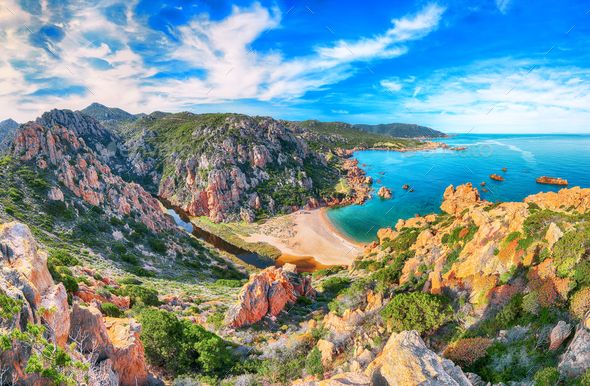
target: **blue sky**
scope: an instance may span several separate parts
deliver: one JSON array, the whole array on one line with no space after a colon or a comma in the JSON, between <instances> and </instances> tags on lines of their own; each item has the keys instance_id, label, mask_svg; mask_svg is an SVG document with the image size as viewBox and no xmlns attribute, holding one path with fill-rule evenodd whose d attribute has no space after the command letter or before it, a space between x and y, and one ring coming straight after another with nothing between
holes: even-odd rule
<instances>
[{"instance_id":1,"label":"blue sky","mask_svg":"<svg viewBox=\"0 0 590 386\"><path fill-rule=\"evenodd\" d=\"M0 121L9 117L23 123L52 108L82 109L94 101L134 113L155 111L234 112L294 120L314 119L358 123L410 122L428 126L447 132L522 132L527 133L590 132L590 2L520 1L509 0L360 2L333 0L233 2L210 0L133 1L7 0L0 11Z\"/></svg>"}]
</instances>

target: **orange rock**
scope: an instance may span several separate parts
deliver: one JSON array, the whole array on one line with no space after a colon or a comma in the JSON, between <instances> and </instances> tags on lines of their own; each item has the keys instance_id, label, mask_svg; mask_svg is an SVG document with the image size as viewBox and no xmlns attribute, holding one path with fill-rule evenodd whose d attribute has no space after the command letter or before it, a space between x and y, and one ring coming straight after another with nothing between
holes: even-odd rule
<instances>
[{"instance_id":1,"label":"orange rock","mask_svg":"<svg viewBox=\"0 0 590 386\"><path fill-rule=\"evenodd\" d=\"M384 186L382 186L379 190L377 194L379 196L385 199L389 199L393 197L392 196L391 190L390 190Z\"/></svg>"},{"instance_id":2,"label":"orange rock","mask_svg":"<svg viewBox=\"0 0 590 386\"><path fill-rule=\"evenodd\" d=\"M149 382L149 374L145 360L144 347L140 339L141 324L137 323L134 319L124 319L105 317L104 322L107 329L107 333L113 344L113 351L109 359L112 361L112 368L119 376L119 384L124 385L147 385Z\"/></svg>"},{"instance_id":3,"label":"orange rock","mask_svg":"<svg viewBox=\"0 0 590 386\"><path fill-rule=\"evenodd\" d=\"M54 331L56 338L56 342L58 346L65 348L70 330L70 313L68 304L66 291L62 283L59 284L50 289L42 296L41 307L45 307L48 311L45 312L43 319ZM57 308L54 313L50 313L49 310L53 307Z\"/></svg>"},{"instance_id":4,"label":"orange rock","mask_svg":"<svg viewBox=\"0 0 590 386\"><path fill-rule=\"evenodd\" d=\"M547 177L548 176L543 176L541 177L536 179L536 182L539 183L544 184L563 185L567 186L568 184L567 180L559 178Z\"/></svg>"},{"instance_id":5,"label":"orange rock","mask_svg":"<svg viewBox=\"0 0 590 386\"><path fill-rule=\"evenodd\" d=\"M578 187L567 189L562 189L558 192L539 193L528 197L524 199L524 203L534 203L545 209L550 209L554 211L563 211L573 206L578 213L585 213L589 211L590 205L590 189L582 189Z\"/></svg>"},{"instance_id":6,"label":"orange rock","mask_svg":"<svg viewBox=\"0 0 590 386\"><path fill-rule=\"evenodd\" d=\"M480 202L481 200L478 190L472 187L471 183L466 183L466 184L458 186L456 190L451 184L445 191L443 197L445 201L443 203L440 208L445 212L451 214L457 214L461 212L465 209L473 206Z\"/></svg>"},{"instance_id":7,"label":"orange rock","mask_svg":"<svg viewBox=\"0 0 590 386\"><path fill-rule=\"evenodd\" d=\"M507 170L507 168L503 168L502 171L506 172Z\"/></svg>"},{"instance_id":8,"label":"orange rock","mask_svg":"<svg viewBox=\"0 0 590 386\"><path fill-rule=\"evenodd\" d=\"M489 175L490 178L498 181L503 181L504 179L504 178L496 174L491 174L493 175Z\"/></svg>"},{"instance_id":9,"label":"orange rock","mask_svg":"<svg viewBox=\"0 0 590 386\"><path fill-rule=\"evenodd\" d=\"M111 303L118 307L119 309L124 310L128 310L130 305L130 297L120 297L115 295L111 295L110 298L107 298L95 293L93 287L89 287L83 283L79 283L79 290L74 294L87 303L90 303L94 300L100 301L102 303Z\"/></svg>"}]
</instances>

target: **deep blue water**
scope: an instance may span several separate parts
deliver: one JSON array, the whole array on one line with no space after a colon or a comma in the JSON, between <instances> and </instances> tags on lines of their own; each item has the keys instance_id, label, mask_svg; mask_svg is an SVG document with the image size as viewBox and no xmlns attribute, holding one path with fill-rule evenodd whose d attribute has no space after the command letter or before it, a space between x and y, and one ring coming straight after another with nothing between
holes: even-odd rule
<instances>
[{"instance_id":1,"label":"deep blue water","mask_svg":"<svg viewBox=\"0 0 590 386\"><path fill-rule=\"evenodd\" d=\"M455 187L470 181L478 189L483 199L490 201L522 201L525 197L539 192L557 191L564 187L536 183L535 179L541 176L557 177L567 179L569 183L568 188L579 186L585 188L590 187L590 135L536 135L465 134L442 141L452 146L469 146L468 150L458 152L441 149L434 151L412 152L405 153L375 150L359 151L354 154L361 164L368 164L363 168L373 179L374 198L359 206L354 205L326 211L328 219L344 236L359 242L370 242L375 240L378 229L396 225L399 218L406 219L418 214L439 213L444 190L452 183ZM393 199L382 200L375 194L382 185L392 190ZM495 173L504 177L504 181L491 180L488 176ZM409 192L401 188L405 183L414 188L414 192ZM482 192L480 188L487 188L490 192ZM487 187L479 186L484 181Z\"/></svg>"}]
</instances>

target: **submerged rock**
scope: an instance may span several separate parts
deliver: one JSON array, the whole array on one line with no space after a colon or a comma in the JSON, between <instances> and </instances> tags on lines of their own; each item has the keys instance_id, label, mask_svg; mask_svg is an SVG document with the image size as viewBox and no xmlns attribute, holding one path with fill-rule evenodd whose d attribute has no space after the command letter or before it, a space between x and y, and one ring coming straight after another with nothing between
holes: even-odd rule
<instances>
[{"instance_id":1,"label":"submerged rock","mask_svg":"<svg viewBox=\"0 0 590 386\"><path fill-rule=\"evenodd\" d=\"M567 186L568 184L567 180L559 178L547 177L548 176L543 176L541 177L536 179L537 184L538 183L547 184L559 185L563 185Z\"/></svg>"}]
</instances>

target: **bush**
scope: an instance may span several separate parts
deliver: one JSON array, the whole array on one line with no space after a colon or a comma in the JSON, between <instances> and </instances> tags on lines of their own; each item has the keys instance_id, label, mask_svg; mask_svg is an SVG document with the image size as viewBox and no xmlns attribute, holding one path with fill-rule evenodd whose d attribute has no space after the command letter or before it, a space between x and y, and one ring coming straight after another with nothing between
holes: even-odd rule
<instances>
[{"instance_id":1,"label":"bush","mask_svg":"<svg viewBox=\"0 0 590 386\"><path fill-rule=\"evenodd\" d=\"M90 286L90 282L85 277L81 276L80 276L76 278L76 280L79 284L80 283L82 282L88 286Z\"/></svg>"},{"instance_id":2,"label":"bush","mask_svg":"<svg viewBox=\"0 0 590 386\"><path fill-rule=\"evenodd\" d=\"M187 320L180 320L172 313L154 309L146 309L141 315L139 320L142 325L141 340L144 345L146 358L151 365L163 368L176 374L182 374L191 371L200 372L206 374L213 374L230 365L230 352L225 347L225 342L218 336L206 330L202 326L194 324Z\"/></svg>"},{"instance_id":3,"label":"bush","mask_svg":"<svg viewBox=\"0 0 590 386\"><path fill-rule=\"evenodd\" d=\"M79 288L78 281L77 283L76 279L69 275L61 275L61 281L64 285L65 288L67 292L69 292L73 293L78 292Z\"/></svg>"},{"instance_id":4,"label":"bush","mask_svg":"<svg viewBox=\"0 0 590 386\"><path fill-rule=\"evenodd\" d=\"M571 231L565 234L554 246L554 262L560 277L574 277L575 272L574 267L579 261L581 257L587 255L590 250L590 228L586 228L588 229Z\"/></svg>"},{"instance_id":5,"label":"bush","mask_svg":"<svg viewBox=\"0 0 590 386\"><path fill-rule=\"evenodd\" d=\"M236 280L218 279L215 284L215 285L220 286L233 288L237 288L242 287L242 285L241 281Z\"/></svg>"},{"instance_id":6,"label":"bush","mask_svg":"<svg viewBox=\"0 0 590 386\"><path fill-rule=\"evenodd\" d=\"M559 370L555 367L547 367L537 372L534 376L535 386L554 386L558 381L560 377Z\"/></svg>"},{"instance_id":7,"label":"bush","mask_svg":"<svg viewBox=\"0 0 590 386\"><path fill-rule=\"evenodd\" d=\"M406 330L417 330L423 332L437 328L441 326L449 320L453 313L453 308L449 305L450 301L446 296L417 292L396 295L390 302L385 309L381 310L381 315L388 323L396 333Z\"/></svg>"},{"instance_id":8,"label":"bush","mask_svg":"<svg viewBox=\"0 0 590 386\"><path fill-rule=\"evenodd\" d=\"M103 297L107 299L110 299L112 295L110 291L106 288L102 287L98 287L95 291L96 294Z\"/></svg>"},{"instance_id":9,"label":"bush","mask_svg":"<svg viewBox=\"0 0 590 386\"><path fill-rule=\"evenodd\" d=\"M122 260L132 265L137 265L139 262L138 258L135 255L131 254L122 254L121 257Z\"/></svg>"},{"instance_id":10,"label":"bush","mask_svg":"<svg viewBox=\"0 0 590 386\"><path fill-rule=\"evenodd\" d=\"M151 238L147 241L151 249L155 252L162 254L166 252L166 245L164 241L160 239L155 238Z\"/></svg>"},{"instance_id":11,"label":"bush","mask_svg":"<svg viewBox=\"0 0 590 386\"><path fill-rule=\"evenodd\" d=\"M102 280L102 277L98 272L93 275L95 276L93 276L95 280L100 281Z\"/></svg>"},{"instance_id":12,"label":"bush","mask_svg":"<svg viewBox=\"0 0 590 386\"><path fill-rule=\"evenodd\" d=\"M72 266L80 264L79 260L66 251L58 250L54 250L50 252L50 258L55 265L60 266Z\"/></svg>"},{"instance_id":13,"label":"bush","mask_svg":"<svg viewBox=\"0 0 590 386\"><path fill-rule=\"evenodd\" d=\"M400 253L396 256L391 264L372 275L372 279L382 282L386 284L393 284L398 282L401 277L403 266L404 268L405 263L415 255L415 250L408 250Z\"/></svg>"},{"instance_id":14,"label":"bush","mask_svg":"<svg viewBox=\"0 0 590 386\"><path fill-rule=\"evenodd\" d=\"M223 326L223 322L225 318L225 314L223 313L217 313L210 315L207 319L207 323L213 324L214 325L216 330L218 330Z\"/></svg>"},{"instance_id":15,"label":"bush","mask_svg":"<svg viewBox=\"0 0 590 386\"><path fill-rule=\"evenodd\" d=\"M128 285L120 289L121 296L130 296L130 305L132 306L139 301L143 303L148 306L159 306L160 302L158 298L158 293L155 289L151 289L138 285Z\"/></svg>"},{"instance_id":16,"label":"bush","mask_svg":"<svg viewBox=\"0 0 590 386\"><path fill-rule=\"evenodd\" d=\"M323 282L322 287L324 292L337 293L341 291L343 289L350 284L350 279L339 277L333 277Z\"/></svg>"},{"instance_id":17,"label":"bush","mask_svg":"<svg viewBox=\"0 0 590 386\"><path fill-rule=\"evenodd\" d=\"M590 308L590 287L582 289L578 291L572 296L571 301L570 309L572 313L578 320L582 320L585 314Z\"/></svg>"},{"instance_id":18,"label":"bush","mask_svg":"<svg viewBox=\"0 0 590 386\"><path fill-rule=\"evenodd\" d=\"M126 246L120 243L113 243L111 247L111 250L115 253L119 254L123 254L127 252L127 250Z\"/></svg>"},{"instance_id":19,"label":"bush","mask_svg":"<svg viewBox=\"0 0 590 386\"><path fill-rule=\"evenodd\" d=\"M307 357L305 367L309 375L317 375L322 376L324 372L324 368L322 362L322 356L317 346L316 345Z\"/></svg>"},{"instance_id":20,"label":"bush","mask_svg":"<svg viewBox=\"0 0 590 386\"><path fill-rule=\"evenodd\" d=\"M460 339L453 344L447 347L443 355L457 364L462 367L466 367L470 366L480 359L487 355L487 351L492 345L492 341L486 338L476 337L477 338Z\"/></svg>"},{"instance_id":21,"label":"bush","mask_svg":"<svg viewBox=\"0 0 590 386\"><path fill-rule=\"evenodd\" d=\"M130 278L125 278L118 280L119 284L124 285L130 285L128 284L135 285L139 285L143 284L143 282L135 278L128 277Z\"/></svg>"},{"instance_id":22,"label":"bush","mask_svg":"<svg viewBox=\"0 0 590 386\"><path fill-rule=\"evenodd\" d=\"M505 305L501 311L496 315L496 319L505 330L510 326L523 315L523 294L517 294L511 298L509 303Z\"/></svg>"},{"instance_id":23,"label":"bush","mask_svg":"<svg viewBox=\"0 0 590 386\"><path fill-rule=\"evenodd\" d=\"M111 303L103 303L101 307L101 310L103 314L109 317L120 318L123 316L123 313L118 307Z\"/></svg>"}]
</instances>

